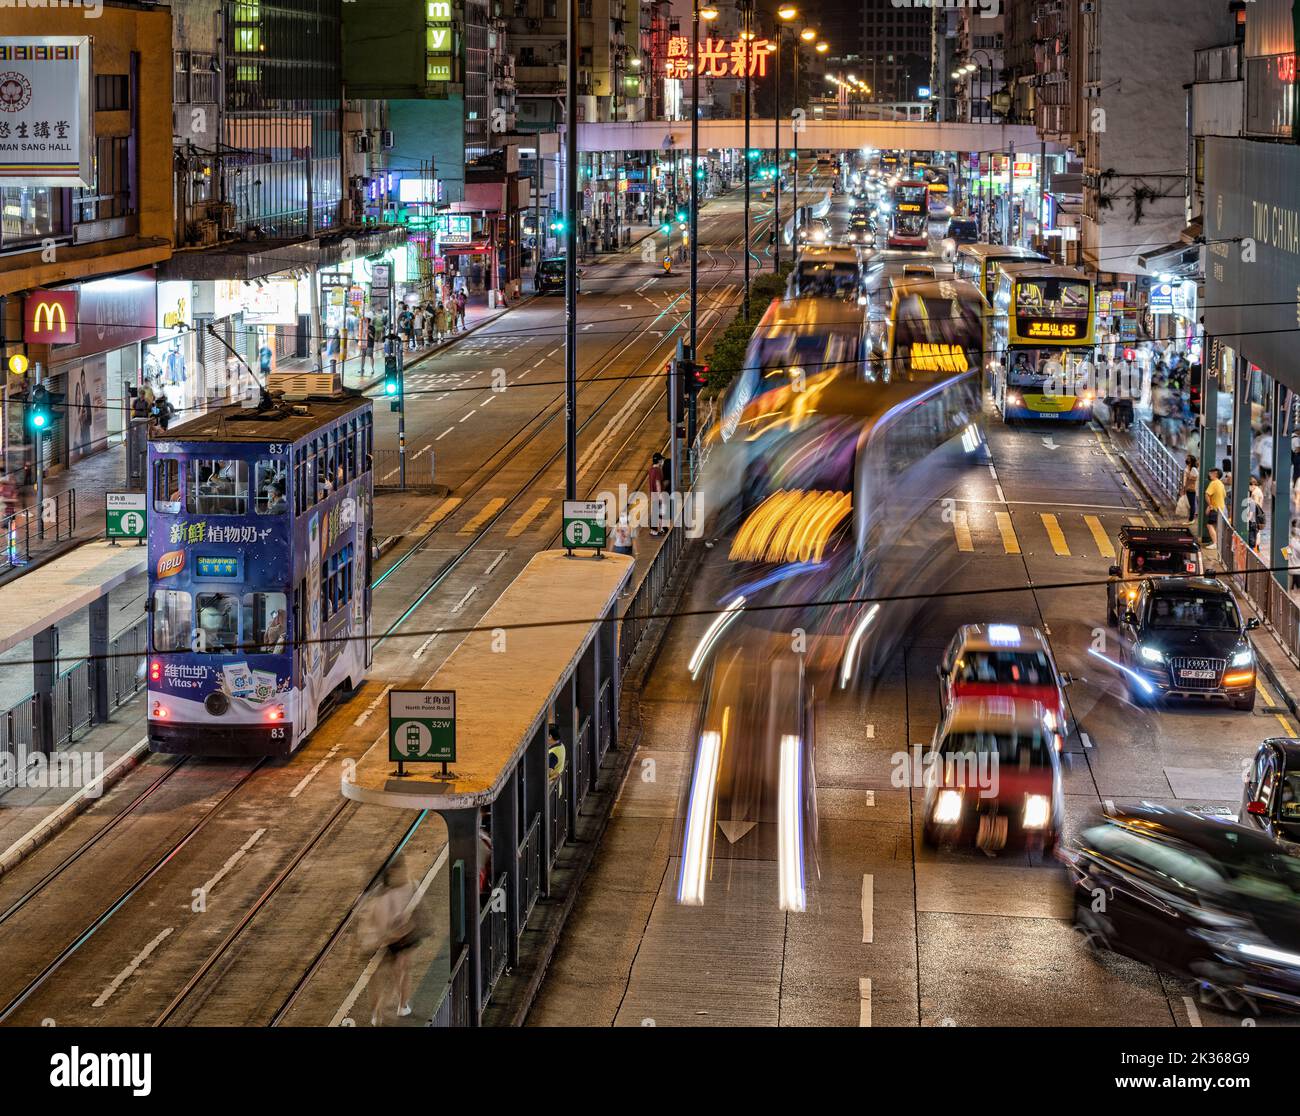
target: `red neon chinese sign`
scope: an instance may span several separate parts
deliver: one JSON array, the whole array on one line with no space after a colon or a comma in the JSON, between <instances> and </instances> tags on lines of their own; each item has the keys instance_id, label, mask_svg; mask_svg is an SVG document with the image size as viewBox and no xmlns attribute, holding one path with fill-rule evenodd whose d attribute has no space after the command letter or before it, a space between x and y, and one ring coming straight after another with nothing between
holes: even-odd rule
<instances>
[{"instance_id":1,"label":"red neon chinese sign","mask_svg":"<svg viewBox=\"0 0 1300 1116\"><path fill-rule=\"evenodd\" d=\"M767 59L771 49L770 40L760 39L746 41L742 39L728 40L709 37L699 43L696 63L700 76L715 78L755 76L765 78ZM689 39L684 36L669 37L665 75L670 78L685 78L690 76Z\"/></svg>"}]
</instances>

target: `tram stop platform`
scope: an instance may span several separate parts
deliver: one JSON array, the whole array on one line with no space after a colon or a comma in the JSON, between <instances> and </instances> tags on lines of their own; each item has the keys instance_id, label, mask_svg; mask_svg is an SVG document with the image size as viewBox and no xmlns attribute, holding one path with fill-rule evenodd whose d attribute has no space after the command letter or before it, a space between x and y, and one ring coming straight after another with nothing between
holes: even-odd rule
<instances>
[{"instance_id":1,"label":"tram stop platform","mask_svg":"<svg viewBox=\"0 0 1300 1116\"><path fill-rule=\"evenodd\" d=\"M451 958L434 1025L478 1026L494 985L508 966L516 969L524 930L538 899L554 896L556 856L578 826L578 814L608 750L618 746L619 598L635 565L631 556L574 554L558 550L536 554L474 628L451 653L424 689L455 692L455 758L444 776L441 762L407 762L401 778L384 739L343 776L342 795L356 802L404 810L438 812L447 825ZM549 725L557 726L566 761L559 773L549 769Z\"/></svg>"}]
</instances>

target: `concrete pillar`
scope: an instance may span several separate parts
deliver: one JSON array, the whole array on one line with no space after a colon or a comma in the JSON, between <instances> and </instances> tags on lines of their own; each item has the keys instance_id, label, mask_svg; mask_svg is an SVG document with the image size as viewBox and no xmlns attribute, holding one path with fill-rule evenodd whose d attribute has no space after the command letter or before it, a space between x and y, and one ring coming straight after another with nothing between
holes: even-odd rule
<instances>
[{"instance_id":1,"label":"concrete pillar","mask_svg":"<svg viewBox=\"0 0 1300 1116\"><path fill-rule=\"evenodd\" d=\"M528 747L523 758L520 776L523 781L523 792L524 813L521 823L525 834L535 818L541 818L539 829L541 852L542 894L550 894L552 847L548 763L547 725L543 722Z\"/></svg>"},{"instance_id":2,"label":"concrete pillar","mask_svg":"<svg viewBox=\"0 0 1300 1116\"><path fill-rule=\"evenodd\" d=\"M580 729L585 719L589 726L585 744L587 786L582 788L583 794L594 786L596 774L597 738L596 712L598 685L596 662L597 640L593 640L579 661L576 673L577 692L576 696L577 714L577 723Z\"/></svg>"},{"instance_id":3,"label":"concrete pillar","mask_svg":"<svg viewBox=\"0 0 1300 1116\"><path fill-rule=\"evenodd\" d=\"M518 964L519 935L522 929L520 920L522 871L518 853L521 837L519 814L519 785L522 762L514 767L491 807L491 827L493 850L493 886L504 870L506 875L505 898L508 932L508 962L512 967Z\"/></svg>"},{"instance_id":4,"label":"concrete pillar","mask_svg":"<svg viewBox=\"0 0 1300 1116\"><path fill-rule=\"evenodd\" d=\"M91 673L92 699L92 720L97 724L109 720L111 696L109 690L110 662L108 658L109 642L109 598L106 594L96 600L89 608L89 658Z\"/></svg>"},{"instance_id":5,"label":"concrete pillar","mask_svg":"<svg viewBox=\"0 0 1300 1116\"><path fill-rule=\"evenodd\" d=\"M1251 443L1253 438L1251 422L1249 362L1238 355L1236 362L1234 381L1234 398L1231 452L1232 460L1232 489L1229 502L1230 517L1236 531L1243 539L1248 536L1241 505L1249 489Z\"/></svg>"},{"instance_id":6,"label":"concrete pillar","mask_svg":"<svg viewBox=\"0 0 1300 1116\"><path fill-rule=\"evenodd\" d=\"M576 684L572 674L562 686L556 702L556 717L561 741L566 748L567 762L563 776L567 798L569 840L575 840L578 808L577 759L576 753L578 720L575 707Z\"/></svg>"},{"instance_id":7,"label":"concrete pillar","mask_svg":"<svg viewBox=\"0 0 1300 1116\"><path fill-rule=\"evenodd\" d=\"M1209 480L1209 470L1217 466L1217 416L1219 385L1219 367L1203 367L1202 381L1201 432L1198 491L1197 538L1207 542L1205 506L1205 493ZM1209 337L1205 344L1205 353L1209 353L1211 346Z\"/></svg>"},{"instance_id":8,"label":"concrete pillar","mask_svg":"<svg viewBox=\"0 0 1300 1116\"><path fill-rule=\"evenodd\" d=\"M1290 437L1285 433L1289 425L1286 421L1291 392L1280 383L1274 382L1271 427L1273 434L1273 451L1271 464L1274 484L1270 517L1271 527L1269 565L1274 569L1274 577L1284 590L1290 589L1290 574L1283 567L1293 564L1283 552L1290 544L1292 463L1290 449Z\"/></svg>"},{"instance_id":9,"label":"concrete pillar","mask_svg":"<svg viewBox=\"0 0 1300 1116\"><path fill-rule=\"evenodd\" d=\"M481 951L478 888L479 871L478 808L472 808L440 811L448 830L448 856L452 869L448 874L450 890L451 936L453 943L467 947L469 955L467 959L470 1000L469 1018L475 1027L481 1024ZM458 863L462 871L455 871Z\"/></svg>"},{"instance_id":10,"label":"concrete pillar","mask_svg":"<svg viewBox=\"0 0 1300 1116\"><path fill-rule=\"evenodd\" d=\"M54 750L54 686L57 669L58 641L58 628L53 626L42 631L33 637L33 689L36 699L33 748L49 755Z\"/></svg>"}]
</instances>

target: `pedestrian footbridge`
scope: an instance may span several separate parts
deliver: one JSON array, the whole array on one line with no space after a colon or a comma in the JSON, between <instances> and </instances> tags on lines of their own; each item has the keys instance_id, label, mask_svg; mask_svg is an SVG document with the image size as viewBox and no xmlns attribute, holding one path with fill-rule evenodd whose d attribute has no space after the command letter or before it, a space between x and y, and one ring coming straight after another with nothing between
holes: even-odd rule
<instances>
[{"instance_id":1,"label":"pedestrian footbridge","mask_svg":"<svg viewBox=\"0 0 1300 1116\"><path fill-rule=\"evenodd\" d=\"M939 122L906 119L806 120L796 138L792 133L792 121L784 118L780 123L781 144L788 145L795 138L802 149L842 151L870 146L882 149L933 151L1040 151L1042 143L1033 125ZM580 123L578 127L578 145L581 152L691 150L690 121L641 121L635 122ZM744 120L700 120L699 150L742 149L746 146ZM752 118L750 125L750 148L770 148L776 146L776 124L772 118ZM1049 144L1048 151L1054 153L1060 148Z\"/></svg>"}]
</instances>

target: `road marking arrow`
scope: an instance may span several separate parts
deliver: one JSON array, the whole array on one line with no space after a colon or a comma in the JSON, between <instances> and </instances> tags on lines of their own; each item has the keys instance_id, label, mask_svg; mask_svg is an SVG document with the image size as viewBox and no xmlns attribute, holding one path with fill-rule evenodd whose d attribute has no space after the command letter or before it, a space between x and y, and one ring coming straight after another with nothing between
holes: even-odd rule
<instances>
[{"instance_id":1,"label":"road marking arrow","mask_svg":"<svg viewBox=\"0 0 1300 1116\"><path fill-rule=\"evenodd\" d=\"M1045 447L1053 450L1061 448L1059 445L1054 442L1054 438L1050 435L1048 435L1043 437L1042 441Z\"/></svg>"}]
</instances>

